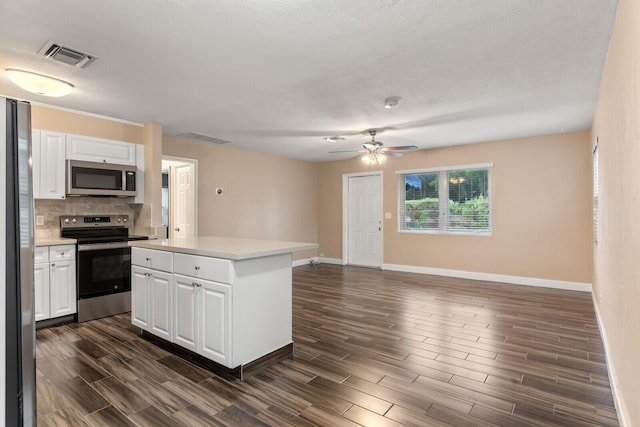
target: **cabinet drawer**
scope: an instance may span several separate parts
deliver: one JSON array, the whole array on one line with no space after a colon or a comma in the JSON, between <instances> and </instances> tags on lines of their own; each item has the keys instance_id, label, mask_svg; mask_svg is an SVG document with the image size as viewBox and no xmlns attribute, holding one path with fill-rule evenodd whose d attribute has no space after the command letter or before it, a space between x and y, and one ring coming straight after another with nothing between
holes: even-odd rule
<instances>
[{"instance_id":1,"label":"cabinet drawer","mask_svg":"<svg viewBox=\"0 0 640 427\"><path fill-rule=\"evenodd\" d=\"M231 261L223 259L181 254L177 253L174 256L174 272L192 277L194 277L219 282L232 284L232 268Z\"/></svg>"},{"instance_id":2,"label":"cabinet drawer","mask_svg":"<svg viewBox=\"0 0 640 427\"><path fill-rule=\"evenodd\" d=\"M45 263L49 261L49 247L47 246L43 246L39 247L35 247L34 256L34 263Z\"/></svg>"},{"instance_id":3,"label":"cabinet drawer","mask_svg":"<svg viewBox=\"0 0 640 427\"><path fill-rule=\"evenodd\" d=\"M170 252L134 247L132 249L132 264L167 272L173 272L173 254Z\"/></svg>"},{"instance_id":4,"label":"cabinet drawer","mask_svg":"<svg viewBox=\"0 0 640 427\"><path fill-rule=\"evenodd\" d=\"M75 245L60 245L56 246L49 246L49 261L51 262L56 261L71 260L75 259Z\"/></svg>"}]
</instances>

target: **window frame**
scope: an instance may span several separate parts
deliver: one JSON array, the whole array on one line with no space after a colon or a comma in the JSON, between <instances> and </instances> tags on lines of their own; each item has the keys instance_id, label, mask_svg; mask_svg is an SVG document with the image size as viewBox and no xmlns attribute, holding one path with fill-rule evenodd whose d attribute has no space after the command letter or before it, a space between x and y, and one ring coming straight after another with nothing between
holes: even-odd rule
<instances>
[{"instance_id":1,"label":"window frame","mask_svg":"<svg viewBox=\"0 0 640 427\"><path fill-rule=\"evenodd\" d=\"M448 166L415 169L401 170L395 171L397 178L398 199L397 202L398 214L397 229L399 233L420 234L427 234L450 235L491 236L493 228L492 221L492 174L493 162L484 163ZM463 170L473 170L476 169L487 169L489 208L489 223L488 230L485 229L476 231L469 229L465 229L457 230L448 228L449 218L449 182L448 175L450 172ZM400 205L406 202L405 195L406 185L405 176L415 174L429 174L432 173L438 173L438 204L439 208L438 217L439 219L438 228L424 229L406 229L404 217L405 206Z\"/></svg>"}]
</instances>

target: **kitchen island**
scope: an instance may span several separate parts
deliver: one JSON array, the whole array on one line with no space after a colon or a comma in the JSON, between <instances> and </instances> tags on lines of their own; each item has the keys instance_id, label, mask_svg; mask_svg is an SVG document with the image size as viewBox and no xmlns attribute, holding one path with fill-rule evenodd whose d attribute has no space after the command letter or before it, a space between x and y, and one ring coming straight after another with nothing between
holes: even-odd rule
<instances>
[{"instance_id":1,"label":"kitchen island","mask_svg":"<svg viewBox=\"0 0 640 427\"><path fill-rule=\"evenodd\" d=\"M204 236L194 238L149 240L131 242L132 323L147 333L190 351L223 367L240 379L256 368L292 354L292 252L316 249L318 244Z\"/></svg>"}]
</instances>

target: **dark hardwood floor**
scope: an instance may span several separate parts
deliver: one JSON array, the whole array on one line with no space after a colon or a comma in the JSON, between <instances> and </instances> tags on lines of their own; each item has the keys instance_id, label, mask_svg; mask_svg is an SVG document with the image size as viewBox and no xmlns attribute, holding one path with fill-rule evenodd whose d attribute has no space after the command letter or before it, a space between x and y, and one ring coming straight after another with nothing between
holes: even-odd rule
<instances>
[{"instance_id":1,"label":"dark hardwood floor","mask_svg":"<svg viewBox=\"0 0 640 427\"><path fill-rule=\"evenodd\" d=\"M199 426L290 426L396 426L511 426L528 425L547 426L618 425L603 351L590 294L323 264L294 268L293 305L294 357L278 363L242 382L218 375L166 351L143 338L124 315L37 331L37 364L38 424L42 426Z\"/></svg>"}]
</instances>

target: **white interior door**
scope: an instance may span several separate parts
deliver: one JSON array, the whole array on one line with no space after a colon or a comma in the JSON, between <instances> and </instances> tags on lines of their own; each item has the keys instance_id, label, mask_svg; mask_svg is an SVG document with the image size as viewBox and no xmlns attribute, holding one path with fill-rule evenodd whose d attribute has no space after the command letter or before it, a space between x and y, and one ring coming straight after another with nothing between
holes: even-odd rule
<instances>
[{"instance_id":1,"label":"white interior door","mask_svg":"<svg viewBox=\"0 0 640 427\"><path fill-rule=\"evenodd\" d=\"M194 237L195 233L195 215L194 172L195 168L193 164L187 164L179 165L172 168L173 172L173 213L173 238Z\"/></svg>"},{"instance_id":2,"label":"white interior door","mask_svg":"<svg viewBox=\"0 0 640 427\"><path fill-rule=\"evenodd\" d=\"M348 257L347 262L350 264L375 267L381 267L382 261L382 175L370 175L368 176L353 176L348 178Z\"/></svg>"}]
</instances>

